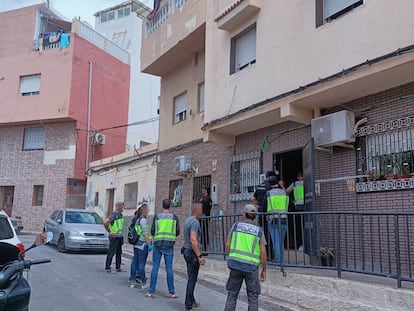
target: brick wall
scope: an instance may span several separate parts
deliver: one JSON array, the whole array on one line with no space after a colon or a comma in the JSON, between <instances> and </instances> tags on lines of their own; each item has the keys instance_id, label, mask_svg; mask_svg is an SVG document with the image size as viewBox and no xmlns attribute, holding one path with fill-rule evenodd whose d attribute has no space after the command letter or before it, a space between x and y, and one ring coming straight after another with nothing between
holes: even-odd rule
<instances>
[{"instance_id":1,"label":"brick wall","mask_svg":"<svg viewBox=\"0 0 414 311\"><path fill-rule=\"evenodd\" d=\"M217 208L223 209L225 213L228 205L228 183L229 161L230 155L228 147L207 143L198 142L182 148L177 148L171 151L162 152L160 155L160 162L158 165L156 186L155 213L162 211L162 200L169 197L169 184L170 180L183 178L183 194L181 207L172 207L171 209L179 218L181 225L181 230L184 221L190 214L192 195L192 187L191 182L192 178L186 177L181 177L173 173L173 162L175 157L185 155L191 156L193 165L198 166L198 173L192 177L211 175L211 184L216 184L218 188L218 202L217 206L213 206L213 210ZM217 160L217 169L215 173L212 173L212 160ZM182 235L178 240L178 245L182 244Z\"/></svg>"},{"instance_id":2,"label":"brick wall","mask_svg":"<svg viewBox=\"0 0 414 311\"><path fill-rule=\"evenodd\" d=\"M55 164L43 165L45 151L64 150L68 150L70 145L75 145L76 141L76 127L74 122L65 122L63 123L47 123L42 125L45 129L45 150L22 151L24 132L25 126L6 126L0 128L0 186L14 186L14 196L12 212L12 216L21 216L25 230L34 230L38 231L42 229L44 220L55 209L64 207L66 203L67 183L67 179L73 176L74 166L75 164L73 159L57 160ZM44 189L43 206L32 206L33 185L44 185ZM34 125L26 125L26 127L33 126L40 126L40 124Z\"/></svg>"}]
</instances>

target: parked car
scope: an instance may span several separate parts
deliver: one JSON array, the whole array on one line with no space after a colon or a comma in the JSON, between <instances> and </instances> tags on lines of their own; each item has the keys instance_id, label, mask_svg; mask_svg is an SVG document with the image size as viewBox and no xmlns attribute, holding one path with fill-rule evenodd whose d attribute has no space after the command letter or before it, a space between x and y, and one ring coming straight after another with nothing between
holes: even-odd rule
<instances>
[{"instance_id":1,"label":"parked car","mask_svg":"<svg viewBox=\"0 0 414 311\"><path fill-rule=\"evenodd\" d=\"M85 250L107 251L109 244L109 236L103 225L103 220L97 213L83 209L69 209L63 208L53 212L51 216L45 220L44 227L45 231L54 233L50 244L56 244L59 251L64 252L68 250L74 250L78 251Z\"/></svg>"},{"instance_id":2,"label":"parked car","mask_svg":"<svg viewBox=\"0 0 414 311\"><path fill-rule=\"evenodd\" d=\"M9 217L16 232L18 234L22 231L24 227L23 228L22 220L20 218L14 217Z\"/></svg>"},{"instance_id":3,"label":"parked car","mask_svg":"<svg viewBox=\"0 0 414 311\"><path fill-rule=\"evenodd\" d=\"M12 222L6 212L2 210L0 210L0 240L1 242L5 242L16 246L21 252L24 251L24 245L21 241L17 235L12 223Z\"/></svg>"}]
</instances>

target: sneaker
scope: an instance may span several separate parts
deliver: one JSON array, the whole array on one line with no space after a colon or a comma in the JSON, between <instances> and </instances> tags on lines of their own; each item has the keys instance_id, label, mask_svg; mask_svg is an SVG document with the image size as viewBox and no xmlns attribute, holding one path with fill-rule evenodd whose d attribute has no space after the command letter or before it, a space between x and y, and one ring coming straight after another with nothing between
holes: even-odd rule
<instances>
[{"instance_id":1,"label":"sneaker","mask_svg":"<svg viewBox=\"0 0 414 311\"><path fill-rule=\"evenodd\" d=\"M126 270L121 268L117 268L116 271L119 272L126 272Z\"/></svg>"},{"instance_id":2,"label":"sneaker","mask_svg":"<svg viewBox=\"0 0 414 311\"><path fill-rule=\"evenodd\" d=\"M110 270L112 269L105 269L105 272L109 274L114 274L117 272Z\"/></svg>"},{"instance_id":3,"label":"sneaker","mask_svg":"<svg viewBox=\"0 0 414 311\"><path fill-rule=\"evenodd\" d=\"M200 308L201 306L202 305L198 302L195 302L192 307L193 308Z\"/></svg>"},{"instance_id":4,"label":"sneaker","mask_svg":"<svg viewBox=\"0 0 414 311\"><path fill-rule=\"evenodd\" d=\"M139 288L144 289L148 288L148 285L145 283L140 285L142 286Z\"/></svg>"},{"instance_id":5,"label":"sneaker","mask_svg":"<svg viewBox=\"0 0 414 311\"><path fill-rule=\"evenodd\" d=\"M175 299L180 297L174 293L169 293L169 298Z\"/></svg>"},{"instance_id":6,"label":"sneaker","mask_svg":"<svg viewBox=\"0 0 414 311\"><path fill-rule=\"evenodd\" d=\"M154 297L154 293L149 292L144 296L146 297L153 298Z\"/></svg>"},{"instance_id":7,"label":"sneaker","mask_svg":"<svg viewBox=\"0 0 414 311\"><path fill-rule=\"evenodd\" d=\"M129 285L130 288L135 288L136 286L136 282L135 281L131 281Z\"/></svg>"}]
</instances>

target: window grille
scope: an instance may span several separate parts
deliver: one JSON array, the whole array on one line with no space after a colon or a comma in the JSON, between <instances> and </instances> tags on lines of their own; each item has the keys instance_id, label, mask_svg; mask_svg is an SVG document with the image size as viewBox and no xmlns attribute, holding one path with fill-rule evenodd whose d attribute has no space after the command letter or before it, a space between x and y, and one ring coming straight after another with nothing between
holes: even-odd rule
<instances>
[{"instance_id":1,"label":"window grille","mask_svg":"<svg viewBox=\"0 0 414 311\"><path fill-rule=\"evenodd\" d=\"M207 188L210 189L211 187L211 176L210 175L206 176L194 177L193 188L193 202L195 203L200 202L201 197L202 197L201 193L201 189L203 188Z\"/></svg>"},{"instance_id":2,"label":"window grille","mask_svg":"<svg viewBox=\"0 0 414 311\"><path fill-rule=\"evenodd\" d=\"M232 158L230 175L231 177L230 194L231 192L230 199L231 201L244 200L250 199L254 191L255 187L260 184L260 151L256 151L233 156Z\"/></svg>"},{"instance_id":3,"label":"window grille","mask_svg":"<svg viewBox=\"0 0 414 311\"><path fill-rule=\"evenodd\" d=\"M179 179L175 180L170 180L169 189L169 197L172 201L172 205L175 207L181 207L182 205L182 201L183 183L183 179Z\"/></svg>"},{"instance_id":4,"label":"window grille","mask_svg":"<svg viewBox=\"0 0 414 311\"><path fill-rule=\"evenodd\" d=\"M45 145L45 129L43 128L26 128L24 131L24 137L23 150L27 151L28 150L43 150Z\"/></svg>"}]
</instances>

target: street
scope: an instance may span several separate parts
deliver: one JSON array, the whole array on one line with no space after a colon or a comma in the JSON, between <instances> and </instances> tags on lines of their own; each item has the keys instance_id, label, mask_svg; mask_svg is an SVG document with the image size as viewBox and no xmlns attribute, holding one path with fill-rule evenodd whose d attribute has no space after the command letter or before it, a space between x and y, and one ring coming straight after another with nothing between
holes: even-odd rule
<instances>
[{"instance_id":1,"label":"street","mask_svg":"<svg viewBox=\"0 0 414 311\"><path fill-rule=\"evenodd\" d=\"M147 290L133 289L129 288L128 278L129 272L124 272L113 274L104 273L105 254L85 253L59 253L54 245L44 245L31 250L26 254L26 258L31 260L49 258L53 261L51 263L33 266L29 273L29 282L32 290L30 304L30 311L39 311L48 310L57 311L66 310L93 311L118 310L123 311L147 309L158 310L184 310L184 302L186 281L182 276L175 274L175 286L179 299L168 299L168 292L166 284L164 268L162 263L159 274L155 298L144 297ZM209 288L199 283L196 288L195 297L201 304L201 310L223 310L226 298L225 288L213 289ZM21 238L26 247L30 246L35 237L30 235L22 235ZM130 260L123 258L123 269L129 271ZM247 305L239 300L237 310L247 310ZM151 266L146 268L148 278Z\"/></svg>"}]
</instances>

